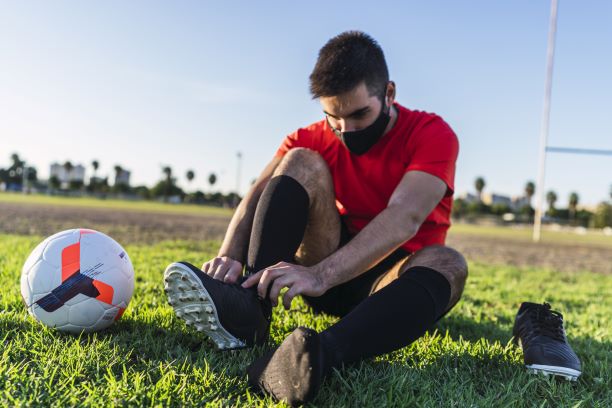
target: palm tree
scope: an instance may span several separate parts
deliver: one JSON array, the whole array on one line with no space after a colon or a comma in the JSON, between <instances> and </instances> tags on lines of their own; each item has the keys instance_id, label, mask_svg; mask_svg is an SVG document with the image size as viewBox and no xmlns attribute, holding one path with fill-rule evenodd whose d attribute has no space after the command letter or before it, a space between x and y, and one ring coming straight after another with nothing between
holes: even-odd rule
<instances>
[{"instance_id":1,"label":"palm tree","mask_svg":"<svg viewBox=\"0 0 612 408\"><path fill-rule=\"evenodd\" d=\"M21 160L17 153L13 153L11 156L12 164L9 168L9 176L15 184L22 184L23 180L25 161Z\"/></svg>"},{"instance_id":2,"label":"palm tree","mask_svg":"<svg viewBox=\"0 0 612 408\"><path fill-rule=\"evenodd\" d=\"M97 170L99 169L99 162L97 160L93 160L91 164L93 168L94 172L94 177L96 177Z\"/></svg>"},{"instance_id":3,"label":"palm tree","mask_svg":"<svg viewBox=\"0 0 612 408\"><path fill-rule=\"evenodd\" d=\"M70 173L74 167L72 163L70 161L66 161L63 165L64 169L65 169L66 173Z\"/></svg>"},{"instance_id":4,"label":"palm tree","mask_svg":"<svg viewBox=\"0 0 612 408\"><path fill-rule=\"evenodd\" d=\"M208 176L208 181L210 185L212 192L212 189L217 180L217 177L215 173L210 173L209 178Z\"/></svg>"},{"instance_id":5,"label":"palm tree","mask_svg":"<svg viewBox=\"0 0 612 408\"><path fill-rule=\"evenodd\" d=\"M99 162L96 160L92 160L91 164L93 168L93 175L90 179L89 188L88 186L88 191L93 192L97 190L98 183L97 182L97 171L99 168Z\"/></svg>"},{"instance_id":6,"label":"palm tree","mask_svg":"<svg viewBox=\"0 0 612 408\"><path fill-rule=\"evenodd\" d=\"M68 185L71 180L71 178L70 176L73 168L74 168L73 164L69 161L66 161L63 165L63 167L65 171L65 180L62 180Z\"/></svg>"},{"instance_id":7,"label":"palm tree","mask_svg":"<svg viewBox=\"0 0 612 408\"><path fill-rule=\"evenodd\" d=\"M167 166L163 166L165 167L162 167L162 171L165 175L166 179L166 181L171 181L172 174L172 170L171 167Z\"/></svg>"},{"instance_id":8,"label":"palm tree","mask_svg":"<svg viewBox=\"0 0 612 408\"><path fill-rule=\"evenodd\" d=\"M548 204L549 208L549 213L551 213L551 215L554 211L554 206L557 200L557 195L554 191L550 190L546 195L546 200Z\"/></svg>"},{"instance_id":9,"label":"palm tree","mask_svg":"<svg viewBox=\"0 0 612 408\"><path fill-rule=\"evenodd\" d=\"M118 165L116 165L114 166L115 176L115 185L119 184L118 183L118 181L123 171L123 170L122 166Z\"/></svg>"},{"instance_id":10,"label":"palm tree","mask_svg":"<svg viewBox=\"0 0 612 408\"><path fill-rule=\"evenodd\" d=\"M11 159L13 163L12 167L15 169L16 169L23 166L24 162L22 161L17 153L13 153L11 156Z\"/></svg>"},{"instance_id":11,"label":"palm tree","mask_svg":"<svg viewBox=\"0 0 612 408\"><path fill-rule=\"evenodd\" d=\"M164 197L164 201L167 202L170 195L170 191L173 183L172 176L172 170L170 166L162 166L162 171L165 175L166 181L165 179Z\"/></svg>"},{"instance_id":12,"label":"palm tree","mask_svg":"<svg viewBox=\"0 0 612 408\"><path fill-rule=\"evenodd\" d=\"M186 177L189 183L191 183L195 177L195 174L193 170L188 170L186 173Z\"/></svg>"},{"instance_id":13,"label":"palm tree","mask_svg":"<svg viewBox=\"0 0 612 408\"><path fill-rule=\"evenodd\" d=\"M535 192L535 186L534 182L530 181L528 181L525 186L525 188L524 192L530 206L531 206L531 201L533 196Z\"/></svg>"},{"instance_id":14,"label":"palm tree","mask_svg":"<svg viewBox=\"0 0 612 408\"><path fill-rule=\"evenodd\" d=\"M484 178L480 177L477 177L475 181L475 187L478 194L478 197L479 201L482 201L482 192L486 184Z\"/></svg>"},{"instance_id":15,"label":"palm tree","mask_svg":"<svg viewBox=\"0 0 612 408\"><path fill-rule=\"evenodd\" d=\"M579 201L579 197L577 193L573 191L570 195L569 200L569 217L571 221L574 221L575 219L577 207Z\"/></svg>"}]
</instances>

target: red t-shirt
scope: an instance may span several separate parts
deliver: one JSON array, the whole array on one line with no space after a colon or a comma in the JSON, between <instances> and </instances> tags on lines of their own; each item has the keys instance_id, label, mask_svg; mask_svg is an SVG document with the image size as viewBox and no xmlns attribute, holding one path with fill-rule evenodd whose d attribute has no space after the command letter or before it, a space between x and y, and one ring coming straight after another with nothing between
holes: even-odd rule
<instances>
[{"instance_id":1,"label":"red t-shirt","mask_svg":"<svg viewBox=\"0 0 612 408\"><path fill-rule=\"evenodd\" d=\"M444 244L447 230L450 226L450 217L454 187L455 165L459 147L456 135L441 117L434 114L408 109L396 103L398 118L393 128L387 133L369 150L365 154L359 155L352 154L332 131L325 119L304 128L299 129L286 137L277 152L276 156L283 156L290 148L301 147L308 148L319 153L327 163L332 174L335 191L337 207L351 233L355 234L363 228L386 207L393 192L406 172L416 170L431 174L443 180L447 186L447 191L444 197L422 224L414 237L401 246L411 253L431 244Z\"/></svg>"}]
</instances>

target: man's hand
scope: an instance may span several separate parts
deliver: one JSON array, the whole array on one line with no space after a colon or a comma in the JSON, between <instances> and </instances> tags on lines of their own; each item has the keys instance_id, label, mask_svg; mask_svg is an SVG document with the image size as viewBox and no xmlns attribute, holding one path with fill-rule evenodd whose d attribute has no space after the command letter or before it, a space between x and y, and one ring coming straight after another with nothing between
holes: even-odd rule
<instances>
[{"instance_id":1,"label":"man's hand","mask_svg":"<svg viewBox=\"0 0 612 408\"><path fill-rule=\"evenodd\" d=\"M202 265L202 271L215 279L229 283L235 283L242 273L243 267L242 263L226 256L219 257L216 257Z\"/></svg>"},{"instance_id":2,"label":"man's hand","mask_svg":"<svg viewBox=\"0 0 612 408\"><path fill-rule=\"evenodd\" d=\"M289 310L293 299L296 295L320 296L326 292L327 288L324 283L321 272L312 268L283 262L277 264L260 271L252 275L241 284L246 288L251 287L258 283L257 289L260 297L265 299L269 288L270 292L269 297L274 307L278 304L278 299L281 289L286 288L290 289L283 295L283 304L285 309Z\"/></svg>"}]
</instances>

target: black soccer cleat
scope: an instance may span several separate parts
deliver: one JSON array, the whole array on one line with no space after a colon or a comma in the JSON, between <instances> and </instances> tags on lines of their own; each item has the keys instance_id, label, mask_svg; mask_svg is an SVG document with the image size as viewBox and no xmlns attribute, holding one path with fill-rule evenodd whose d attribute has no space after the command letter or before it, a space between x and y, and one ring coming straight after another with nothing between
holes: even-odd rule
<instances>
[{"instance_id":1,"label":"black soccer cleat","mask_svg":"<svg viewBox=\"0 0 612 408\"><path fill-rule=\"evenodd\" d=\"M268 339L272 308L269 301L263 301L258 298L256 291L244 288L238 284L229 284L212 278L196 267L186 262L177 262L169 265L166 269L164 275L164 289L167 295L169 304L174 308L176 315L198 331L203 332L214 342L219 349L235 349L264 344Z\"/></svg>"},{"instance_id":2,"label":"black soccer cleat","mask_svg":"<svg viewBox=\"0 0 612 408\"><path fill-rule=\"evenodd\" d=\"M314 330L298 326L283 342L279 347L253 362L247 369L248 382L250 387L270 395L277 400L286 402L290 406L298 406L309 402L316 396L326 374L325 354L317 334Z\"/></svg>"},{"instance_id":3,"label":"black soccer cleat","mask_svg":"<svg viewBox=\"0 0 612 408\"><path fill-rule=\"evenodd\" d=\"M516 317L513 332L515 341L519 343L523 349L525 365L531 372L556 375L564 377L569 380L574 381L581 375L581 365L580 361L568 342L563 325L563 317L560 312L552 310L548 303L540 304L525 302L521 305Z\"/></svg>"}]
</instances>

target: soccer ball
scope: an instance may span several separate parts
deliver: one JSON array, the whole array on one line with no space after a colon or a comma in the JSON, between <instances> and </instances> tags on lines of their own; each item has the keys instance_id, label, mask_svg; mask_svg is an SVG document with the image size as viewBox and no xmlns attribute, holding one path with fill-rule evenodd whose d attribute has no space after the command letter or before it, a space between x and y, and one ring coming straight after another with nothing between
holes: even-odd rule
<instances>
[{"instance_id":1,"label":"soccer ball","mask_svg":"<svg viewBox=\"0 0 612 408\"><path fill-rule=\"evenodd\" d=\"M86 229L73 229L60 232L47 238L34 249L23 266L21 278L21 293L29 313L37 320L48 326L67 332L96 331L109 327L112 323L120 318L128 305L134 289L134 271L130 260L126 252L116 241L104 234L97 231Z\"/></svg>"}]
</instances>

